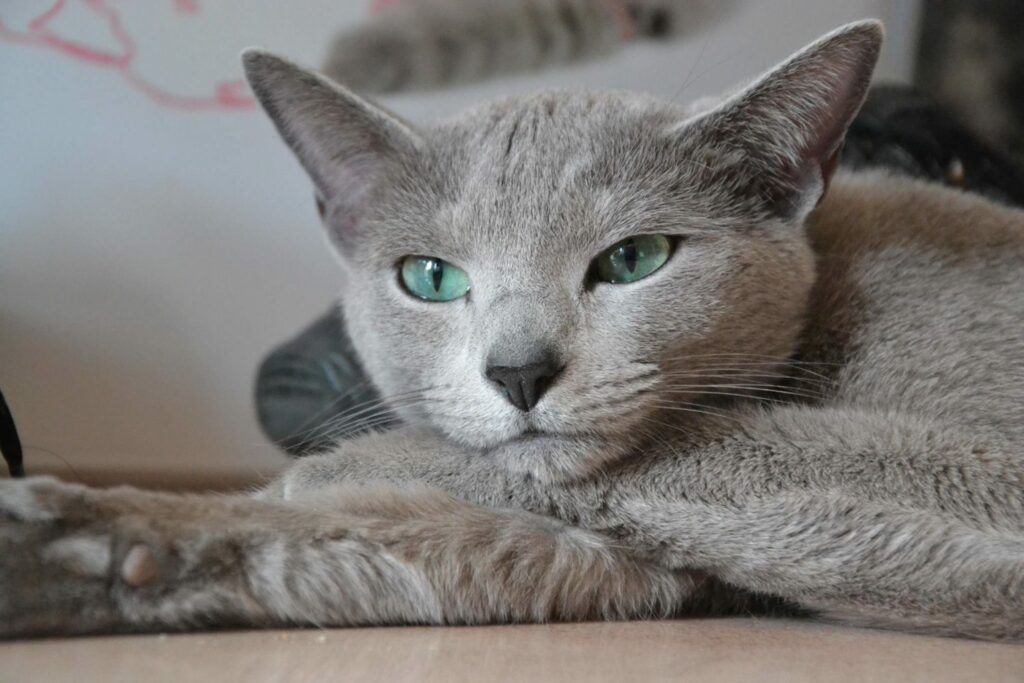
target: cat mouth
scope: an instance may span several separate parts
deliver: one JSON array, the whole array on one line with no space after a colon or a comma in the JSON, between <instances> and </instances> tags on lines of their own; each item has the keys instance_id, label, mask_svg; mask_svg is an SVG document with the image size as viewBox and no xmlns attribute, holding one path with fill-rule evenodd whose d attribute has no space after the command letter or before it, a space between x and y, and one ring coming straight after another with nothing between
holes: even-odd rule
<instances>
[{"instance_id":1,"label":"cat mouth","mask_svg":"<svg viewBox=\"0 0 1024 683\"><path fill-rule=\"evenodd\" d=\"M514 438L523 439L527 439L549 437L568 436L567 434L560 432L538 428L533 426L529 426L520 432L520 434Z\"/></svg>"},{"instance_id":2,"label":"cat mouth","mask_svg":"<svg viewBox=\"0 0 1024 683\"><path fill-rule=\"evenodd\" d=\"M557 450L557 446L571 439L571 435L555 432L539 430L531 428L509 437L492 447L491 453L504 454L514 453L518 454L527 453L539 453Z\"/></svg>"},{"instance_id":3,"label":"cat mouth","mask_svg":"<svg viewBox=\"0 0 1024 683\"><path fill-rule=\"evenodd\" d=\"M571 435L559 432L541 430L532 427L524 430L518 434L506 440L504 444L519 444L537 442L547 440L565 440L571 438Z\"/></svg>"},{"instance_id":4,"label":"cat mouth","mask_svg":"<svg viewBox=\"0 0 1024 683\"><path fill-rule=\"evenodd\" d=\"M548 482L565 481L576 479L600 464L619 456L621 452L598 437L561 432L527 429L490 450L488 454L510 472L526 474L539 480Z\"/></svg>"}]
</instances>

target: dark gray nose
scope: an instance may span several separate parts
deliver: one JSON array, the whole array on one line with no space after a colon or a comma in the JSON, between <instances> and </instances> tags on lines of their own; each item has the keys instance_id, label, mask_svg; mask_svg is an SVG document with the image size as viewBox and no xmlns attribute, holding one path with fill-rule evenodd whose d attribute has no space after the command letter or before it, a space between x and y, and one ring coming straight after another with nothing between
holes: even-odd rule
<instances>
[{"instance_id":1,"label":"dark gray nose","mask_svg":"<svg viewBox=\"0 0 1024 683\"><path fill-rule=\"evenodd\" d=\"M531 410L538 402L562 368L554 354L546 354L535 362L514 366L488 364L484 375L499 387L512 405L525 412Z\"/></svg>"}]
</instances>

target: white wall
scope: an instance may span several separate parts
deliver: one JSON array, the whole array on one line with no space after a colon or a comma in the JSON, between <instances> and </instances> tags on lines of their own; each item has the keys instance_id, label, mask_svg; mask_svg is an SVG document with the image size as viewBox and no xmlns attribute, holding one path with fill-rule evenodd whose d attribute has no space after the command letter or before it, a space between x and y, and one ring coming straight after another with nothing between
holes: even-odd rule
<instances>
[{"instance_id":1,"label":"white wall","mask_svg":"<svg viewBox=\"0 0 1024 683\"><path fill-rule=\"evenodd\" d=\"M47 469L72 476L60 457L82 472L113 466L126 477L174 470L210 476L226 471L272 472L285 460L263 440L253 416L251 391L254 369L264 352L324 310L334 295L334 266L322 240L307 181L261 114L251 109L187 110L161 104L140 92L130 76L179 94L208 96L218 81L240 78L237 52L256 43L315 64L333 30L364 15L369 0L291 0L284 2L177 0L106 0L136 44L137 54L129 67L86 62L40 44L29 23L53 1L4 0L0 17L0 127L0 384L20 422L29 470ZM890 39L880 70L883 77L901 79L908 76L916 3L893 0L776 0L742 3L728 21L682 44L669 47L637 46L612 61L441 94L395 97L386 102L412 120L429 120L494 94L558 85L641 89L684 100L715 92L757 73L826 30L852 19L875 15L889 21ZM51 20L51 33L91 46L92 53L120 50L107 22L80 0L68 0L65 11Z\"/></svg>"}]
</instances>

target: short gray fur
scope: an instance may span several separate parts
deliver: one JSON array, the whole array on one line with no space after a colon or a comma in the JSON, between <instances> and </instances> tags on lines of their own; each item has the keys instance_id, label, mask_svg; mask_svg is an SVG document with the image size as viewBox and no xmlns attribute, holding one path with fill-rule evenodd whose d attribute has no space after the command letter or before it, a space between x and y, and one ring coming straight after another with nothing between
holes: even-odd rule
<instances>
[{"instance_id":1,"label":"short gray fur","mask_svg":"<svg viewBox=\"0 0 1024 683\"><path fill-rule=\"evenodd\" d=\"M628 39L669 39L698 33L732 11L736 0L398 0L386 9L334 37L323 64L324 73L363 93L382 93L435 88L551 66L595 59L615 53Z\"/></svg>"},{"instance_id":2,"label":"short gray fur","mask_svg":"<svg viewBox=\"0 0 1024 683\"><path fill-rule=\"evenodd\" d=\"M628 618L786 608L845 623L993 639L1024 638L1024 237L1024 214L976 196L878 173L832 174L843 135L864 96L882 39L878 23L862 21L829 34L736 95L691 110L626 93L549 92L485 105L447 123L419 129L322 77L265 53L249 52L244 59L253 89L311 177L325 206L325 224L339 255L345 323L364 368L405 427L344 442L333 453L305 458L254 496L177 496L126 489L97 491L44 479L0 483L0 631L9 635L281 624L471 623ZM662 270L630 286L587 283L588 265L597 253L626 236L653 233L679 236L678 248ZM539 347L556 350L566 367L532 411L516 410L482 374L487 357L522 363ZM469 298L442 305L415 300L401 289L394 265L406 254L433 254L465 268L473 281Z\"/></svg>"}]
</instances>

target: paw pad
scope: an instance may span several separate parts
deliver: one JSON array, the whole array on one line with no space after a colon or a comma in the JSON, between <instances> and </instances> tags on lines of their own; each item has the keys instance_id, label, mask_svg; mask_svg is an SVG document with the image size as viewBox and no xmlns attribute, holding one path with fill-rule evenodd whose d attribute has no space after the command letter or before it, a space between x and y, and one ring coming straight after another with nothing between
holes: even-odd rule
<instances>
[{"instance_id":1,"label":"paw pad","mask_svg":"<svg viewBox=\"0 0 1024 683\"><path fill-rule=\"evenodd\" d=\"M42 556L44 560L58 563L66 570L81 577L98 577L106 575L109 569L111 555L109 537L101 536L78 536L64 538L51 543L43 549Z\"/></svg>"},{"instance_id":2,"label":"paw pad","mask_svg":"<svg viewBox=\"0 0 1024 683\"><path fill-rule=\"evenodd\" d=\"M137 588L150 584L159 578L160 572L160 566L153 552L147 545L137 544L130 548L123 560L121 566L121 578L127 585Z\"/></svg>"}]
</instances>

